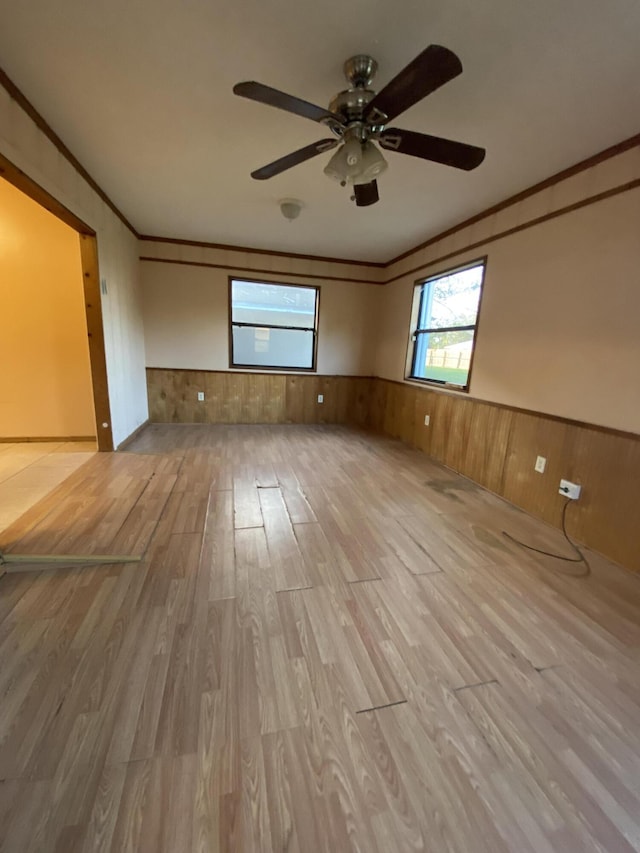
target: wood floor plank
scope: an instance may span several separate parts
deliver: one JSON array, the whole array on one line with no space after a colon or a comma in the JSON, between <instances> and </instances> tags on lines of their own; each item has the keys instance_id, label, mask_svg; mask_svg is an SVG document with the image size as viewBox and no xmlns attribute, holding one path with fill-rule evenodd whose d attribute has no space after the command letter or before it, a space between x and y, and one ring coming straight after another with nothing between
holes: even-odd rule
<instances>
[{"instance_id":1,"label":"wood floor plank","mask_svg":"<svg viewBox=\"0 0 640 853\"><path fill-rule=\"evenodd\" d=\"M234 525L236 529L248 527L261 527L263 523L258 487L255 477L250 474L244 473L235 475L233 489L234 511Z\"/></svg>"},{"instance_id":2,"label":"wood floor plank","mask_svg":"<svg viewBox=\"0 0 640 853\"><path fill-rule=\"evenodd\" d=\"M526 797L529 813L545 815L553 812L555 822L564 819L569 826L574 826L579 838L584 832L607 850L632 851L636 846L635 842L630 843L625 834L637 832L633 819L625 813L623 821L612 820L609 812L614 801L605 796L604 802L596 791L577 775L567 771L562 751L551 750L543 732L551 732L550 727L541 721L538 725L543 731L537 731L527 717L536 716L534 709L520 709L512 707L499 685L487 685L460 695L460 701L464 704L503 763L513 766L517 772L510 774L511 784L522 789L521 797ZM522 779L529 779L524 790Z\"/></svg>"},{"instance_id":3,"label":"wood floor plank","mask_svg":"<svg viewBox=\"0 0 640 853\"><path fill-rule=\"evenodd\" d=\"M551 551L564 545L559 533L397 441L344 427L268 425L162 425L149 426L124 453L94 456L3 533L2 542L13 550L130 550L143 558L136 564L65 569L0 578L0 849L1 853L112 851L264 853L268 851L482 853L625 853L640 849L640 578L591 553L589 576L508 541L501 531Z\"/></svg>"},{"instance_id":4,"label":"wood floor plank","mask_svg":"<svg viewBox=\"0 0 640 853\"><path fill-rule=\"evenodd\" d=\"M125 775L115 824L112 836L111 851L134 851L142 849L143 842L142 835L142 828L148 794L148 790L152 764L150 760L135 761L124 766ZM87 832L85 843L91 843L91 833Z\"/></svg>"},{"instance_id":5,"label":"wood floor plank","mask_svg":"<svg viewBox=\"0 0 640 853\"><path fill-rule=\"evenodd\" d=\"M281 489L284 501L292 524L298 524L316 522L317 519L310 506L304 491L294 472L293 467L288 464L279 464L274 469L277 484Z\"/></svg>"},{"instance_id":6,"label":"wood floor plank","mask_svg":"<svg viewBox=\"0 0 640 853\"><path fill-rule=\"evenodd\" d=\"M210 600L229 598L236 594L236 571L234 546L233 497L231 491L212 490L209 499L209 509L203 537L203 545L200 560L200 570L209 572L209 594Z\"/></svg>"},{"instance_id":7,"label":"wood floor plank","mask_svg":"<svg viewBox=\"0 0 640 853\"><path fill-rule=\"evenodd\" d=\"M274 572L276 591L304 588L310 586L310 580L305 570L304 562L284 500L279 489L260 489L259 499L269 551Z\"/></svg>"}]
</instances>

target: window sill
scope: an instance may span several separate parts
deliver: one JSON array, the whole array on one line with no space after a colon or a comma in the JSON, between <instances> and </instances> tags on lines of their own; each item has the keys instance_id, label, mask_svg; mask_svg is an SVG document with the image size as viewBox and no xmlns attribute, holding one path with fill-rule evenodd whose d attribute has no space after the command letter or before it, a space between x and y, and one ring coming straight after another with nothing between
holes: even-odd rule
<instances>
[{"instance_id":1,"label":"window sill","mask_svg":"<svg viewBox=\"0 0 640 853\"><path fill-rule=\"evenodd\" d=\"M451 383L443 382L436 380L424 379L411 376L405 376L405 382L415 383L420 386L427 386L435 389L451 391L469 394L469 385L463 386L456 385Z\"/></svg>"}]
</instances>

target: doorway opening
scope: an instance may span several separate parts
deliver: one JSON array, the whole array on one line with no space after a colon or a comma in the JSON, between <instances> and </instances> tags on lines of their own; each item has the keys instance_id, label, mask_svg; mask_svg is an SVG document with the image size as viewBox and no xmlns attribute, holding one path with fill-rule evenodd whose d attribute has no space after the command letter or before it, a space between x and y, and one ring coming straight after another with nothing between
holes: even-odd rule
<instances>
[{"instance_id":1,"label":"doorway opening","mask_svg":"<svg viewBox=\"0 0 640 853\"><path fill-rule=\"evenodd\" d=\"M14 299L24 298L26 302L24 321L36 323L38 315L48 311L51 315L51 325L42 325L43 333L55 339L58 328L55 317L57 310L63 318L65 310L78 312L78 323L86 322L86 342L76 335L76 342L68 341L56 348L64 361L55 374L47 374L48 364L43 363L40 377L37 371L30 375L24 361L14 362L13 388L7 396L14 398L15 407L22 406L26 418L31 406L27 382L33 382L34 405L48 399L47 412L53 431L51 435L43 434L41 429L30 436L28 427L21 437L80 439L88 438L88 431L94 432L99 451L113 451L113 444L102 318L100 281L96 234L93 230L0 153L0 177L78 234L83 307L70 301L66 310L62 298L58 305L52 292L48 294L48 306L42 305L24 286L22 295L14 291ZM58 385L64 389L67 411L60 411L56 420L55 390ZM1 436L6 440L21 438L11 434L10 408L6 407L7 424ZM60 435L67 422L77 425L75 434ZM46 267L39 271L46 281ZM21 426L20 419L15 417L16 427ZM69 406L79 409L71 414ZM11 371L11 362L4 369ZM11 236L8 232L5 237L8 242Z\"/></svg>"}]
</instances>

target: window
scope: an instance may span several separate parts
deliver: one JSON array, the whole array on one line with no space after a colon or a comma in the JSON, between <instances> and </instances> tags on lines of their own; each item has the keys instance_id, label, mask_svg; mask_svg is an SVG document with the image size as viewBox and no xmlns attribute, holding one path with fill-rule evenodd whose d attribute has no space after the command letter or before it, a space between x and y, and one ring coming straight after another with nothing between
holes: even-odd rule
<instances>
[{"instance_id":1,"label":"window","mask_svg":"<svg viewBox=\"0 0 640 853\"><path fill-rule=\"evenodd\" d=\"M284 369L315 370L319 288L310 286L288 285L230 279L231 367L252 367Z\"/></svg>"},{"instance_id":2,"label":"window","mask_svg":"<svg viewBox=\"0 0 640 853\"><path fill-rule=\"evenodd\" d=\"M415 288L412 315L412 344L409 349L410 369L408 378L416 379L453 387L459 390L468 390L486 258L464 267L448 271L418 283Z\"/></svg>"}]
</instances>

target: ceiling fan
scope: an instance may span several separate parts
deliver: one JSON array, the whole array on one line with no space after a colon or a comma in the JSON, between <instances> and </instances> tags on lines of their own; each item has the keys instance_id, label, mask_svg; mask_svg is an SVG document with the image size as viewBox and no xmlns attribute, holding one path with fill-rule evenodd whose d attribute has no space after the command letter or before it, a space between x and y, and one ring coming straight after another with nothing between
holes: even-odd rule
<instances>
[{"instance_id":1,"label":"ceiling fan","mask_svg":"<svg viewBox=\"0 0 640 853\"><path fill-rule=\"evenodd\" d=\"M455 53L440 45L430 45L376 94L370 87L378 67L376 61L368 55L356 55L344 63L344 73L351 87L335 95L326 109L257 82L252 81L235 84L233 91L237 95L279 108L327 126L336 138L323 139L304 147L252 172L251 176L258 180L268 179L313 157L340 146L323 171L344 186L353 186L356 206L368 206L379 200L376 177L388 167L374 140L385 149L469 171L477 167L485 158L485 149L439 137L386 126L390 121L462 72L462 65Z\"/></svg>"}]
</instances>

